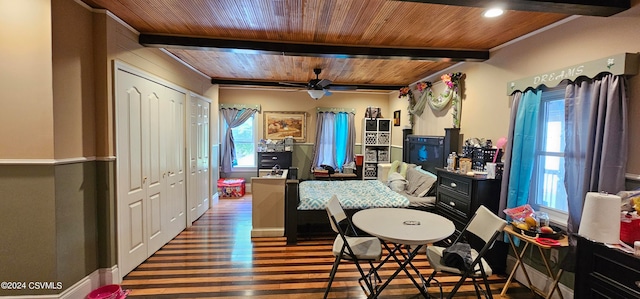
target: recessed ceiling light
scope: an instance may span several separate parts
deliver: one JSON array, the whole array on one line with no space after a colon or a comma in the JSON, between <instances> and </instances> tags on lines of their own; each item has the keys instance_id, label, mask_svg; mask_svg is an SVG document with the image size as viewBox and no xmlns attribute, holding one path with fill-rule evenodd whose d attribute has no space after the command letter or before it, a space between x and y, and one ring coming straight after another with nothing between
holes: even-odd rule
<instances>
[{"instance_id":1,"label":"recessed ceiling light","mask_svg":"<svg viewBox=\"0 0 640 299\"><path fill-rule=\"evenodd\" d=\"M496 17L502 15L504 11L502 9L498 8L493 8L486 10L483 15L484 17L491 18Z\"/></svg>"}]
</instances>

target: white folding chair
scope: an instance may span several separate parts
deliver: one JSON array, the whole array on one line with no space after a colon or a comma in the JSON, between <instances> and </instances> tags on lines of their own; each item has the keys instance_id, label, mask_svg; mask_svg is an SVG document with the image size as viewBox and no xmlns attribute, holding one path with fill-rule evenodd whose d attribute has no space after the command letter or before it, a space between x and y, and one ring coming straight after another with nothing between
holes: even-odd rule
<instances>
[{"instance_id":1,"label":"white folding chair","mask_svg":"<svg viewBox=\"0 0 640 299\"><path fill-rule=\"evenodd\" d=\"M352 261L356 266L361 276L358 281L368 297L376 291L375 284L382 282L373 264L374 261L379 261L382 254L382 249L380 240L374 237L359 237L351 221L346 215L337 197L334 194L326 206L332 229L339 235L334 240L332 252L335 258L329 281L324 297L326 299L330 289L339 265L342 260ZM365 261L369 263L370 269L366 274L358 262Z\"/></svg>"},{"instance_id":2,"label":"white folding chair","mask_svg":"<svg viewBox=\"0 0 640 299\"><path fill-rule=\"evenodd\" d=\"M475 290L479 298L481 288L475 279L482 278L485 286L485 296L493 299L487 277L492 274L492 269L483 257L493 244L504 228L507 224L506 220L500 218L484 206L480 206L472 218L452 244L455 244L462 241L466 234L473 234L480 238L484 243L483 247L479 252L472 248L471 251L472 262L468 269L464 271L455 267L448 266L444 264L443 253L445 247L433 246L428 246L426 255L429 261L430 265L434 270L425 283L425 287L428 287L431 280L435 280L440 287L440 297L443 297L441 284L433 277L439 272L443 272L460 275L461 277L449 294L447 298L452 298L467 278L472 278Z\"/></svg>"}]
</instances>

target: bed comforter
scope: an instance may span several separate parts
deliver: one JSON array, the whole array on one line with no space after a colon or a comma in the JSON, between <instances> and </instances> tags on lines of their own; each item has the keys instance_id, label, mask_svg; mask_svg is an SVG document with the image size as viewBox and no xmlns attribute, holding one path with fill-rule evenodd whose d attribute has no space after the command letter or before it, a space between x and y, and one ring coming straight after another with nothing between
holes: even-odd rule
<instances>
[{"instance_id":1,"label":"bed comforter","mask_svg":"<svg viewBox=\"0 0 640 299\"><path fill-rule=\"evenodd\" d=\"M378 180L348 180L344 181L305 181L300 183L298 210L324 210L328 201L335 193L344 209L361 209L385 207L408 207L410 203L409 199L393 191Z\"/></svg>"}]
</instances>

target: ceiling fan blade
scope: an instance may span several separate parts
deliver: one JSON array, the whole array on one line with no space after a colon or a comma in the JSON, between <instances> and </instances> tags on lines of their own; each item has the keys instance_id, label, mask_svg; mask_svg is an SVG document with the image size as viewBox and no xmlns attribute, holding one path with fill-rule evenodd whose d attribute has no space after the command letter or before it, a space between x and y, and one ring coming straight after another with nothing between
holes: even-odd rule
<instances>
[{"instance_id":1,"label":"ceiling fan blade","mask_svg":"<svg viewBox=\"0 0 640 299\"><path fill-rule=\"evenodd\" d=\"M327 79L323 79L316 83L316 86L319 86L323 88L327 86L332 83L332 81Z\"/></svg>"},{"instance_id":2,"label":"ceiling fan blade","mask_svg":"<svg viewBox=\"0 0 640 299\"><path fill-rule=\"evenodd\" d=\"M338 85L331 85L327 87L328 89L335 90L343 91L356 90L357 86Z\"/></svg>"},{"instance_id":3,"label":"ceiling fan blade","mask_svg":"<svg viewBox=\"0 0 640 299\"><path fill-rule=\"evenodd\" d=\"M284 82L278 82L278 84L283 85L289 86L298 87L306 88L308 86L305 84L294 83Z\"/></svg>"}]
</instances>

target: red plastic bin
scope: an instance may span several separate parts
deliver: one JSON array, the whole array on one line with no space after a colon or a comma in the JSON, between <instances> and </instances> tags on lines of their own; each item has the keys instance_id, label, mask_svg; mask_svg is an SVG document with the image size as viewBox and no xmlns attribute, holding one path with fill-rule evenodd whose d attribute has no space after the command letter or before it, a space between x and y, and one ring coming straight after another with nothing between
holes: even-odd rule
<instances>
[{"instance_id":1,"label":"red plastic bin","mask_svg":"<svg viewBox=\"0 0 640 299\"><path fill-rule=\"evenodd\" d=\"M634 241L640 241L640 219L630 220L632 219L626 219L621 221L620 230L620 240L628 244L633 245Z\"/></svg>"},{"instance_id":2,"label":"red plastic bin","mask_svg":"<svg viewBox=\"0 0 640 299\"><path fill-rule=\"evenodd\" d=\"M237 198L245 196L245 178L222 178L218 180L217 185L218 192L220 197L225 198Z\"/></svg>"}]
</instances>

